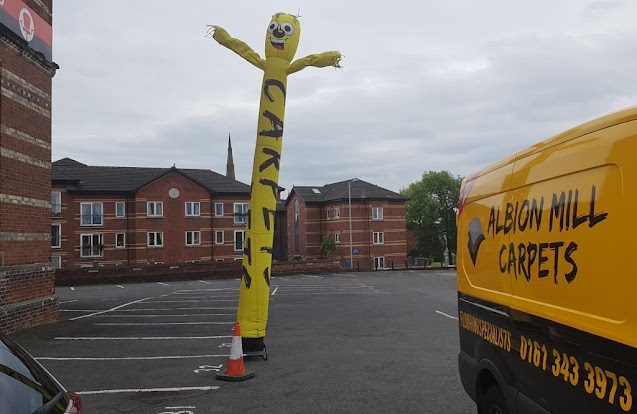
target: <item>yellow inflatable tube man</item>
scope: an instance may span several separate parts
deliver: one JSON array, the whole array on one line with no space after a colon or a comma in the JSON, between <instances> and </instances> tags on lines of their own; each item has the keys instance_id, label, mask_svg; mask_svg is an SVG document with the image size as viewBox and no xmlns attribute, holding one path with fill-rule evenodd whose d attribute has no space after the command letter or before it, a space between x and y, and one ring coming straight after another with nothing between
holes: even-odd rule
<instances>
[{"instance_id":1,"label":"yellow inflatable tube man","mask_svg":"<svg viewBox=\"0 0 637 414\"><path fill-rule=\"evenodd\" d=\"M285 104L287 87L287 76L303 69L308 66L321 67L339 67L341 56L340 52L334 51L311 55L292 62L298 46L301 30L300 23L295 16L282 13L276 13L267 27L265 46L265 60L243 41L233 38L221 27L213 25L213 37L217 42L233 51L264 72L261 92L256 145L243 260L242 280L237 318L240 322L243 341L243 350L246 355L267 357L264 342L268 313L273 238L280 163L284 125Z\"/></svg>"}]
</instances>

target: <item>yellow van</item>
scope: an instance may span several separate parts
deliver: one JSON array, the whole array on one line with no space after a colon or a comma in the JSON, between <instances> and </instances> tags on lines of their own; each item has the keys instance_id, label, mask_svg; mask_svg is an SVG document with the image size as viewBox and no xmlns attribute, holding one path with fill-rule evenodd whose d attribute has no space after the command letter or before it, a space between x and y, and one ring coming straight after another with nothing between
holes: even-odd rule
<instances>
[{"instance_id":1,"label":"yellow van","mask_svg":"<svg viewBox=\"0 0 637 414\"><path fill-rule=\"evenodd\" d=\"M637 205L637 108L614 113L579 126L524 150L465 178L462 184L458 215L458 300L460 344L459 369L464 388L476 403L480 414L533 413L637 413L637 302L637 268L633 260L637 255L637 215L633 210Z\"/></svg>"}]
</instances>

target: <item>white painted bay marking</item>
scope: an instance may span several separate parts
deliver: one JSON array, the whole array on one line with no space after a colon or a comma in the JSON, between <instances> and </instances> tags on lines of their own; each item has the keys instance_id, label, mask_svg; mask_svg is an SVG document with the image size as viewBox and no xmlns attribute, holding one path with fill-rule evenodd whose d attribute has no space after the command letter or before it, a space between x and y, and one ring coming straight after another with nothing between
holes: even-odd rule
<instances>
[{"instance_id":1,"label":"white painted bay marking","mask_svg":"<svg viewBox=\"0 0 637 414\"><path fill-rule=\"evenodd\" d=\"M115 285L119 288L124 289L124 286L120 285Z\"/></svg>"},{"instance_id":2,"label":"white painted bay marking","mask_svg":"<svg viewBox=\"0 0 637 414\"><path fill-rule=\"evenodd\" d=\"M69 301L65 301L59 302L59 304L63 304L68 303L76 302L79 300L67 300Z\"/></svg>"},{"instance_id":3,"label":"white painted bay marking","mask_svg":"<svg viewBox=\"0 0 637 414\"><path fill-rule=\"evenodd\" d=\"M171 392L194 391L200 391L217 390L221 387L217 386L206 386L202 387L192 387L170 388L162 388L140 389L115 389L107 390L85 391L81 391L75 393L81 395L107 394L126 393L135 393L158 392Z\"/></svg>"},{"instance_id":4,"label":"white painted bay marking","mask_svg":"<svg viewBox=\"0 0 637 414\"><path fill-rule=\"evenodd\" d=\"M139 317L143 318L146 317L187 317L210 316L232 316L235 314L221 313L205 313L203 314L138 314L130 315L132 314L120 315L113 315L115 314L98 316L96 317L109 318L116 318Z\"/></svg>"},{"instance_id":5,"label":"white painted bay marking","mask_svg":"<svg viewBox=\"0 0 637 414\"><path fill-rule=\"evenodd\" d=\"M238 300L236 299L215 299L211 300L182 300L178 301L168 300L161 300L149 301L146 303L188 303L209 302L235 302Z\"/></svg>"},{"instance_id":6,"label":"white painted bay marking","mask_svg":"<svg viewBox=\"0 0 637 414\"><path fill-rule=\"evenodd\" d=\"M162 282L156 282L159 284L165 286L171 286L167 284Z\"/></svg>"},{"instance_id":7,"label":"white painted bay marking","mask_svg":"<svg viewBox=\"0 0 637 414\"><path fill-rule=\"evenodd\" d=\"M181 294L187 294L191 292L197 292L195 293L203 292L224 291L239 291L239 288L213 288L209 289L201 289L183 290L179 290L172 293Z\"/></svg>"},{"instance_id":8,"label":"white painted bay marking","mask_svg":"<svg viewBox=\"0 0 637 414\"><path fill-rule=\"evenodd\" d=\"M214 322L207 321L205 322L163 322L135 323L94 323L94 326L153 326L176 325L215 325L234 324L234 321L226 322L212 321Z\"/></svg>"},{"instance_id":9,"label":"white painted bay marking","mask_svg":"<svg viewBox=\"0 0 637 414\"><path fill-rule=\"evenodd\" d=\"M211 354L207 355L196 355L182 356L178 355L172 356L162 356L140 357L37 357L36 360L64 361L108 361L131 360L154 360L177 359L189 359L206 358L229 357L229 354Z\"/></svg>"},{"instance_id":10,"label":"white painted bay marking","mask_svg":"<svg viewBox=\"0 0 637 414\"><path fill-rule=\"evenodd\" d=\"M173 407L165 407L165 409L192 409L197 408L194 406L177 406Z\"/></svg>"},{"instance_id":11,"label":"white painted bay marking","mask_svg":"<svg viewBox=\"0 0 637 414\"><path fill-rule=\"evenodd\" d=\"M108 310L97 312L90 314L84 315L77 317L69 319L71 321L80 319L105 313L116 310L121 308L132 304L137 303L150 299L150 297L134 301L115 307Z\"/></svg>"},{"instance_id":12,"label":"white painted bay marking","mask_svg":"<svg viewBox=\"0 0 637 414\"><path fill-rule=\"evenodd\" d=\"M219 339L232 338L232 335L225 336L210 336L188 337L57 337L53 339L57 340L196 340Z\"/></svg>"},{"instance_id":13,"label":"white painted bay marking","mask_svg":"<svg viewBox=\"0 0 637 414\"><path fill-rule=\"evenodd\" d=\"M204 283L209 284L213 284L213 283L208 281L202 280L200 280L198 281Z\"/></svg>"},{"instance_id":14,"label":"white painted bay marking","mask_svg":"<svg viewBox=\"0 0 637 414\"><path fill-rule=\"evenodd\" d=\"M71 286L70 288L73 292L75 289L75 288Z\"/></svg>"},{"instance_id":15,"label":"white painted bay marking","mask_svg":"<svg viewBox=\"0 0 637 414\"><path fill-rule=\"evenodd\" d=\"M279 287L277 286L271 294L272 296L275 295Z\"/></svg>"},{"instance_id":16,"label":"white painted bay marking","mask_svg":"<svg viewBox=\"0 0 637 414\"><path fill-rule=\"evenodd\" d=\"M339 276L356 277L357 276L349 274L341 273L343 274L336 274Z\"/></svg>"},{"instance_id":17,"label":"white painted bay marking","mask_svg":"<svg viewBox=\"0 0 637 414\"><path fill-rule=\"evenodd\" d=\"M452 316L437 310L435 312L446 317L453 319L458 320L458 317Z\"/></svg>"}]
</instances>

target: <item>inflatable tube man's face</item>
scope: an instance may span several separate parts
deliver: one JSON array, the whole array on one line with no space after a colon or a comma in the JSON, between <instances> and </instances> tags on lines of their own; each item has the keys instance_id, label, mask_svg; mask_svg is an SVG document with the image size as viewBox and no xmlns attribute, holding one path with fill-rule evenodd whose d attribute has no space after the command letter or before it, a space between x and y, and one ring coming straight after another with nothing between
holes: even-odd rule
<instances>
[{"instance_id":1,"label":"inflatable tube man's face","mask_svg":"<svg viewBox=\"0 0 637 414\"><path fill-rule=\"evenodd\" d=\"M291 62L297 50L301 31L300 23L296 17L292 15L282 13L278 13L272 16L272 19L268 26L266 34L265 51L266 58L273 57L277 57L285 60Z\"/></svg>"}]
</instances>

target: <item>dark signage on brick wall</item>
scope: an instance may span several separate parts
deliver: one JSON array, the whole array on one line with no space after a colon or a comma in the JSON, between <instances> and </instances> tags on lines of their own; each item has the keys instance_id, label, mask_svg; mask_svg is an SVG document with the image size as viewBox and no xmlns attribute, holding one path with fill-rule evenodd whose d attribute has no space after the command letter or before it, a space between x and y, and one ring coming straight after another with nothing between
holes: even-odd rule
<instances>
[{"instance_id":1,"label":"dark signage on brick wall","mask_svg":"<svg viewBox=\"0 0 637 414\"><path fill-rule=\"evenodd\" d=\"M48 61L52 61L52 27L33 10L26 5L22 0L0 0L0 23L28 43L29 47L35 51L41 53Z\"/></svg>"}]
</instances>

